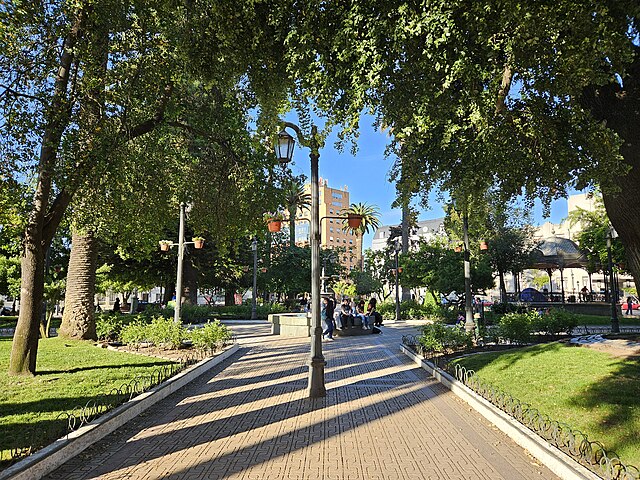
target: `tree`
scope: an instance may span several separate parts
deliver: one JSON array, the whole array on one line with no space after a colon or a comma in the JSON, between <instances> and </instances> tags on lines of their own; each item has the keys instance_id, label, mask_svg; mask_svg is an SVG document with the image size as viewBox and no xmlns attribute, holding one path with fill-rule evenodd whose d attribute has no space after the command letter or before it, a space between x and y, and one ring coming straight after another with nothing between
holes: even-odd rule
<instances>
[{"instance_id":1,"label":"tree","mask_svg":"<svg viewBox=\"0 0 640 480\"><path fill-rule=\"evenodd\" d=\"M11 120L0 124L7 167L3 164L1 173L10 172L10 179L34 177L35 192L25 230L21 272L22 278L21 310L12 348L10 374L31 374L35 372L38 338L38 327L43 294L44 253L74 198L88 179L99 179L108 171L113 154L120 146L151 133L160 125L172 124L184 128L176 108L172 117L167 115L177 88L185 86L183 74L197 71L199 75L216 82L219 91L231 91L239 84L251 89L251 98L264 98L261 111L269 118L282 104L287 83L278 72L285 72L279 64L285 32L274 27L279 18L264 15L262 9L215 2L215 8L207 2L194 1L178 8L172 2L158 1L122 4L110 1L100 2L55 3L43 10L38 3L8 2L0 14L4 42L0 62L0 117ZM37 162L30 161L37 148L40 152Z\"/></svg>"},{"instance_id":2,"label":"tree","mask_svg":"<svg viewBox=\"0 0 640 480\"><path fill-rule=\"evenodd\" d=\"M316 106L328 112L333 122L346 124L342 137L356 133L361 112L368 107L378 114L378 124L393 128L398 159L391 176L404 196L419 195L425 204L433 187L452 193L461 187L468 194L481 191L487 182L496 185L505 200L523 194L529 202L540 196L548 210L551 200L564 196L569 189L601 184L607 211L628 250L629 262L636 281L640 280L640 206L640 68L640 5L634 0L614 0L598 3L563 0L552 3L510 2L495 3L434 0L426 4L401 1L384 3L357 1L346 6L334 4L315 11L301 11L296 23L292 70L303 79L304 93L312 96Z\"/></svg>"},{"instance_id":3,"label":"tree","mask_svg":"<svg viewBox=\"0 0 640 480\"><path fill-rule=\"evenodd\" d=\"M309 211L311 206L311 197L310 193L306 192L304 186L304 176L294 178L289 182L285 184L285 202L289 215L289 225L290 245L295 245L295 237L296 217L299 211Z\"/></svg>"},{"instance_id":4,"label":"tree","mask_svg":"<svg viewBox=\"0 0 640 480\"><path fill-rule=\"evenodd\" d=\"M588 269L590 273L606 270L605 266L608 264L607 244L607 238L610 234L610 222L604 207L602 195L595 191L595 209L591 211L579 208L570 212L567 219L572 228L579 225L579 230L576 236L577 241L580 247L586 254L589 262ZM626 270L625 258L628 258L626 250L619 238L613 238L611 241L612 262L617 265L625 265L623 270Z\"/></svg>"}]
</instances>

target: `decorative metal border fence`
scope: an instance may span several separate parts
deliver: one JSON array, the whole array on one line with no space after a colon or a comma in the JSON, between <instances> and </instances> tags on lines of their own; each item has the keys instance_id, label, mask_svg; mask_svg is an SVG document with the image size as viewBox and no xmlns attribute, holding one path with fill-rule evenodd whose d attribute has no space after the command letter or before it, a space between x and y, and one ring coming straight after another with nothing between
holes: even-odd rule
<instances>
[{"instance_id":1,"label":"decorative metal border fence","mask_svg":"<svg viewBox=\"0 0 640 480\"><path fill-rule=\"evenodd\" d=\"M231 340L217 346L213 349L203 349L189 352L173 363L156 368L151 373L137 376L116 388L112 389L108 394L99 395L90 400L83 406L77 406L70 410L60 413L54 420L49 420L47 426L37 425L21 434L19 439L13 442L15 446L9 450L0 451L0 471L5 468L45 447L57 439L69 437L68 435L120 405L164 382L189 367L220 351L227 345L235 343L235 335Z\"/></svg>"},{"instance_id":2,"label":"decorative metal border fence","mask_svg":"<svg viewBox=\"0 0 640 480\"><path fill-rule=\"evenodd\" d=\"M554 420L527 404L522 402L505 392L484 381L472 370L468 370L464 367L456 364L453 373L450 368L445 369L466 386L550 443L599 476L607 480L640 480L640 469L634 466L623 463L614 452L608 452L600 442L589 440L586 434L572 428L567 424ZM402 343L424 357L428 358L418 340L419 335L407 335L402 337ZM443 362L433 362L437 369L446 370L437 364Z\"/></svg>"}]
</instances>

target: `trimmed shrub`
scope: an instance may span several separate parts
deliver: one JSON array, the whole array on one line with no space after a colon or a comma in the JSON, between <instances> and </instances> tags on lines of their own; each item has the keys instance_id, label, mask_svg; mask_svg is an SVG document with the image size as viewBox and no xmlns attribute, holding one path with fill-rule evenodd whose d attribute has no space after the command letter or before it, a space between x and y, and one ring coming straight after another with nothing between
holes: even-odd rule
<instances>
[{"instance_id":1,"label":"trimmed shrub","mask_svg":"<svg viewBox=\"0 0 640 480\"><path fill-rule=\"evenodd\" d=\"M116 341L120 339L122 329L133 321L138 317L134 316L123 315L119 313L111 312L102 312L96 314L96 333L99 340L112 341Z\"/></svg>"},{"instance_id":2,"label":"trimmed shrub","mask_svg":"<svg viewBox=\"0 0 640 480\"><path fill-rule=\"evenodd\" d=\"M189 335L186 329L182 324L174 322L173 319L170 319L160 316L154 318L150 324L146 325L146 332L148 340L157 346L172 349L180 348L183 340L187 339Z\"/></svg>"},{"instance_id":3,"label":"trimmed shrub","mask_svg":"<svg viewBox=\"0 0 640 480\"><path fill-rule=\"evenodd\" d=\"M539 317L534 313L509 313L504 315L499 319L497 332L497 336L502 340L510 343L521 344L529 343L531 339L531 335L533 330L533 323Z\"/></svg>"},{"instance_id":4,"label":"trimmed shrub","mask_svg":"<svg viewBox=\"0 0 640 480\"><path fill-rule=\"evenodd\" d=\"M554 308L547 313L544 313L540 315L536 315L532 322L532 331L537 332L553 336L554 337L560 333L565 333L570 334L573 329L578 325L579 319L578 315L575 314L562 309Z\"/></svg>"},{"instance_id":5,"label":"trimmed shrub","mask_svg":"<svg viewBox=\"0 0 640 480\"><path fill-rule=\"evenodd\" d=\"M229 328L221 323L218 319L213 322L209 322L201 328L196 328L190 332L190 336L192 343L196 348L215 351L220 349L232 338L232 334Z\"/></svg>"},{"instance_id":6,"label":"trimmed shrub","mask_svg":"<svg viewBox=\"0 0 640 480\"><path fill-rule=\"evenodd\" d=\"M422 333L418 340L424 352L435 353L451 351L470 350L473 346L473 332L466 332L462 327L450 327L441 322L435 322L432 324L424 325L421 329Z\"/></svg>"},{"instance_id":7,"label":"trimmed shrub","mask_svg":"<svg viewBox=\"0 0 640 480\"><path fill-rule=\"evenodd\" d=\"M503 314L514 313L526 313L528 308L524 305L520 305L511 303L494 303L491 307L491 311L499 315Z\"/></svg>"},{"instance_id":8,"label":"trimmed shrub","mask_svg":"<svg viewBox=\"0 0 640 480\"><path fill-rule=\"evenodd\" d=\"M124 343L134 347L134 348L138 348L141 343L148 342L151 340L148 337L147 324L140 321L136 321L124 326L123 327L120 333L120 340Z\"/></svg>"}]
</instances>

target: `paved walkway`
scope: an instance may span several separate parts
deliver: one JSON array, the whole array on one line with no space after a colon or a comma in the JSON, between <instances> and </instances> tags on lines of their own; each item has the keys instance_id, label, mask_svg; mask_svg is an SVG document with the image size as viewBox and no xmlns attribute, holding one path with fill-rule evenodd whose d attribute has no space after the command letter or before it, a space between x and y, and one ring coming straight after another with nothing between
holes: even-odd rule
<instances>
[{"instance_id":1,"label":"paved walkway","mask_svg":"<svg viewBox=\"0 0 640 480\"><path fill-rule=\"evenodd\" d=\"M555 476L400 353L397 345L402 334L415 332L412 327L387 326L384 334L341 338L325 344L327 397L313 401L305 398L309 344L307 339L282 339L265 335L268 327L264 323L248 326L234 326L243 347L232 359L215 368L51 474L50 479L332 479L547 479Z\"/></svg>"}]
</instances>

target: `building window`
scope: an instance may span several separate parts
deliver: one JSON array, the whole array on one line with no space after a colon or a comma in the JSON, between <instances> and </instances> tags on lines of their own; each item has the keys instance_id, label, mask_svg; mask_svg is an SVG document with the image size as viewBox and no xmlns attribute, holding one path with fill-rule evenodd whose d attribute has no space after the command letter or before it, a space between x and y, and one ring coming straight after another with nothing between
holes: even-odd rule
<instances>
[{"instance_id":1,"label":"building window","mask_svg":"<svg viewBox=\"0 0 640 480\"><path fill-rule=\"evenodd\" d=\"M336 201L332 202L332 204L333 206L342 207L342 203L341 202L337 202Z\"/></svg>"},{"instance_id":2,"label":"building window","mask_svg":"<svg viewBox=\"0 0 640 480\"><path fill-rule=\"evenodd\" d=\"M330 236L329 239L331 241L335 240L334 239L333 236Z\"/></svg>"},{"instance_id":3,"label":"building window","mask_svg":"<svg viewBox=\"0 0 640 480\"><path fill-rule=\"evenodd\" d=\"M349 242L351 244L353 244L354 243L352 239L350 239Z\"/></svg>"},{"instance_id":4,"label":"building window","mask_svg":"<svg viewBox=\"0 0 640 480\"><path fill-rule=\"evenodd\" d=\"M330 214L334 214L334 211L331 209L329 210Z\"/></svg>"},{"instance_id":5,"label":"building window","mask_svg":"<svg viewBox=\"0 0 640 480\"><path fill-rule=\"evenodd\" d=\"M333 232L333 230L334 232L333 227L331 227L329 228L330 232Z\"/></svg>"},{"instance_id":6,"label":"building window","mask_svg":"<svg viewBox=\"0 0 640 480\"><path fill-rule=\"evenodd\" d=\"M333 192L332 195L333 198L336 199L342 199L342 194L338 192Z\"/></svg>"},{"instance_id":7,"label":"building window","mask_svg":"<svg viewBox=\"0 0 640 480\"><path fill-rule=\"evenodd\" d=\"M345 243L346 245L347 241L346 239L345 239L343 239L343 243Z\"/></svg>"}]
</instances>

